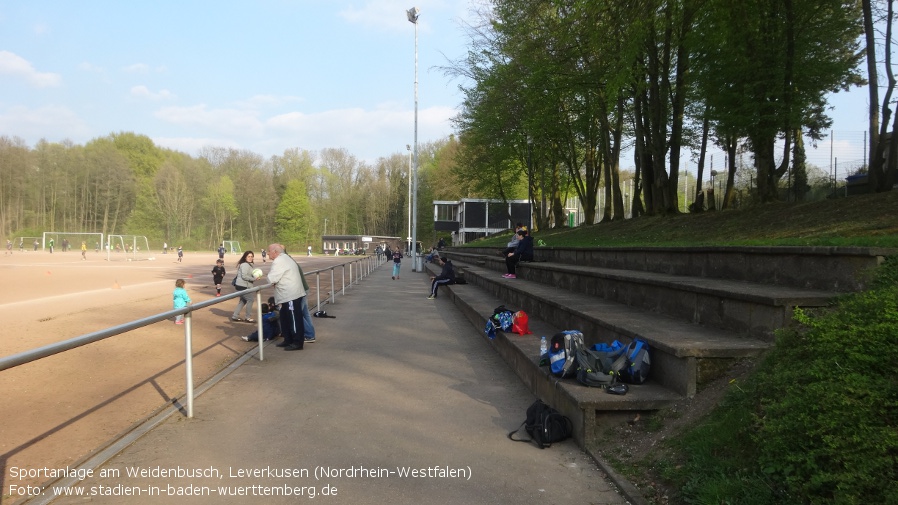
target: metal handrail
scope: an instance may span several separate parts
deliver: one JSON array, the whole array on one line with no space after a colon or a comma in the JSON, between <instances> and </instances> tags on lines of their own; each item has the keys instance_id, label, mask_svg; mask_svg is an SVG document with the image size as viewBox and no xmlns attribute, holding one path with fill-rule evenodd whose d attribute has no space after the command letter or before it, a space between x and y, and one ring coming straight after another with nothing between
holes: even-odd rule
<instances>
[{"instance_id":1,"label":"metal handrail","mask_svg":"<svg viewBox=\"0 0 898 505\"><path fill-rule=\"evenodd\" d=\"M176 315L184 315L185 349L185 358L187 417L193 417L192 337L192 312L212 306L251 293L256 294L257 329L259 337L259 360L263 362L263 337L261 305L261 291L274 285L269 283L262 286L255 286L251 288L189 305L183 308L171 310L126 323L12 355L0 358L0 371L25 364L147 326L162 321L169 320ZM349 281L350 287L355 281L352 274L352 264L358 263L359 281L379 266L377 257L372 255L345 263L309 272L305 275L316 275L316 310L320 310L321 305L320 288L320 276L322 272L330 271L332 288L326 303L332 304L336 303L336 290L334 284L334 271L339 267L342 272L342 294L345 295L346 281L346 266L350 265Z\"/></svg>"}]
</instances>

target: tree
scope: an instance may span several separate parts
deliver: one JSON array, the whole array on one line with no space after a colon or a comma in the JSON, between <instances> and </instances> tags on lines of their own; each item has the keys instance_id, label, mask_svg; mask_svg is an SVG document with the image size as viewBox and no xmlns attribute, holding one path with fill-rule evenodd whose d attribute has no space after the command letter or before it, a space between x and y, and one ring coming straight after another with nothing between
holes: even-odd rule
<instances>
[{"instance_id":1,"label":"tree","mask_svg":"<svg viewBox=\"0 0 898 505\"><path fill-rule=\"evenodd\" d=\"M306 188L302 181L295 179L288 182L281 200L277 207L275 217L276 229L279 240L289 246L299 246L309 242L312 237L310 222L307 218L311 210Z\"/></svg>"},{"instance_id":2,"label":"tree","mask_svg":"<svg viewBox=\"0 0 898 505\"><path fill-rule=\"evenodd\" d=\"M859 80L856 68L858 62L857 37L861 33L859 3L849 0L749 0L734 3L721 0L709 0L699 27L699 53L695 58L698 82L712 122L729 134L746 138L754 157L758 186L758 194L763 202L777 199L778 181L787 171L796 129L802 129L811 139L818 139L832 122L825 113L827 93L843 89ZM781 146L781 161L777 163L777 146Z\"/></svg>"}]
</instances>

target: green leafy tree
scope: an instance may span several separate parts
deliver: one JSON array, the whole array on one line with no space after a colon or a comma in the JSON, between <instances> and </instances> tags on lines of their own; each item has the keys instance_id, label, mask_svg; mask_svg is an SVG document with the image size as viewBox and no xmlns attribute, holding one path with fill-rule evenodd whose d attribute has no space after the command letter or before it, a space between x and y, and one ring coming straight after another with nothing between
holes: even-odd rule
<instances>
[{"instance_id":1,"label":"green leafy tree","mask_svg":"<svg viewBox=\"0 0 898 505\"><path fill-rule=\"evenodd\" d=\"M843 89L860 79L856 71L859 57L857 39L861 32L859 3L849 0L747 0L739 3L709 0L701 18L698 52L695 58L697 79L711 119L722 130L746 139L754 156L759 196L764 202L777 199L778 182L787 171L796 129L802 129L814 140L832 123L825 113L827 93ZM777 163L779 148L782 162Z\"/></svg>"},{"instance_id":2,"label":"green leafy tree","mask_svg":"<svg viewBox=\"0 0 898 505\"><path fill-rule=\"evenodd\" d=\"M310 242L312 238L312 233L310 227L311 223L308 218L311 208L305 185L298 178L288 182L280 202L277 207L275 217L276 231L279 240L290 248L297 247Z\"/></svg>"}]
</instances>

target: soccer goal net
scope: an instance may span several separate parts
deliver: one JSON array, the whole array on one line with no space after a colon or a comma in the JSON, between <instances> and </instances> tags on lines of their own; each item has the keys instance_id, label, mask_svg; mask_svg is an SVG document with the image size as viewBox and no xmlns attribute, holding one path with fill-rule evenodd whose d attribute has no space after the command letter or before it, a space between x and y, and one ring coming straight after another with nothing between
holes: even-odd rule
<instances>
[{"instance_id":1,"label":"soccer goal net","mask_svg":"<svg viewBox=\"0 0 898 505\"><path fill-rule=\"evenodd\" d=\"M14 248L18 248L18 250L23 252L28 251L38 251L41 247L42 237L17 237L13 243Z\"/></svg>"},{"instance_id":2,"label":"soccer goal net","mask_svg":"<svg viewBox=\"0 0 898 505\"><path fill-rule=\"evenodd\" d=\"M64 252L75 251L80 253L83 243L88 251L94 251L99 252L104 237L104 233L72 232L43 232L41 239L40 248L46 250L53 250L50 252Z\"/></svg>"},{"instance_id":3,"label":"soccer goal net","mask_svg":"<svg viewBox=\"0 0 898 505\"><path fill-rule=\"evenodd\" d=\"M155 256L153 252L149 247L148 240L145 236L131 235L109 235L106 245L106 250L107 260L112 261L131 261L154 260Z\"/></svg>"},{"instance_id":4,"label":"soccer goal net","mask_svg":"<svg viewBox=\"0 0 898 505\"><path fill-rule=\"evenodd\" d=\"M244 252L240 247L239 241L223 241L222 243L227 253L240 255Z\"/></svg>"}]
</instances>

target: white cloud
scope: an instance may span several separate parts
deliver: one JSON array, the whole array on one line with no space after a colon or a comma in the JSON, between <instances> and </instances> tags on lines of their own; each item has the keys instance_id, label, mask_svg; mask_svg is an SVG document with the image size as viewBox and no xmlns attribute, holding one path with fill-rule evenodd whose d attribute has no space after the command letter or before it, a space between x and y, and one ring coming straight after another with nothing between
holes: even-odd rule
<instances>
[{"instance_id":1,"label":"white cloud","mask_svg":"<svg viewBox=\"0 0 898 505\"><path fill-rule=\"evenodd\" d=\"M16 106L0 111L0 134L21 137L27 139L36 139L45 138L50 141L58 141L69 139L78 142L85 140L90 134L90 128L71 110L65 107L51 106L46 106L35 109L22 106Z\"/></svg>"},{"instance_id":2,"label":"white cloud","mask_svg":"<svg viewBox=\"0 0 898 505\"><path fill-rule=\"evenodd\" d=\"M105 69L104 69L89 62L83 62L78 65L78 69L88 72L101 74L105 73Z\"/></svg>"},{"instance_id":3,"label":"white cloud","mask_svg":"<svg viewBox=\"0 0 898 505\"><path fill-rule=\"evenodd\" d=\"M61 85L61 75L52 73L39 72L25 59L9 51L0 51L0 75L8 75L21 78L33 85L40 88L49 87L55 87Z\"/></svg>"},{"instance_id":4,"label":"white cloud","mask_svg":"<svg viewBox=\"0 0 898 505\"><path fill-rule=\"evenodd\" d=\"M154 93L145 86L143 85L139 85L131 88L130 93L131 96L139 98L144 98L152 100L169 100L175 98L175 95L168 90L164 89Z\"/></svg>"},{"instance_id":5,"label":"white cloud","mask_svg":"<svg viewBox=\"0 0 898 505\"><path fill-rule=\"evenodd\" d=\"M255 95L246 100L240 101L235 104L240 108L247 109L258 109L268 107L282 106L289 103L294 103L303 101L300 97L292 96L262 95Z\"/></svg>"},{"instance_id":6,"label":"white cloud","mask_svg":"<svg viewBox=\"0 0 898 505\"><path fill-rule=\"evenodd\" d=\"M142 63L133 64L128 66L123 67L122 70L128 73L147 74L149 73L150 69L148 65Z\"/></svg>"},{"instance_id":7,"label":"white cloud","mask_svg":"<svg viewBox=\"0 0 898 505\"><path fill-rule=\"evenodd\" d=\"M201 129L205 131L217 132L226 136L256 138L264 134L261 123L254 112L236 109L209 109L203 104L190 107L168 107L160 109L153 114L156 118L175 125Z\"/></svg>"}]
</instances>

